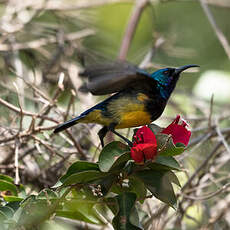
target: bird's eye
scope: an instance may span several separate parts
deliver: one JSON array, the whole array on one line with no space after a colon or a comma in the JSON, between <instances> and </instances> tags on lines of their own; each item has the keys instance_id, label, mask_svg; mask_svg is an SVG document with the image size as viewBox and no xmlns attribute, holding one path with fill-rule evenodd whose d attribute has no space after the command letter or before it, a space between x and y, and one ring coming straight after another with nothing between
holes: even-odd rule
<instances>
[{"instance_id":1,"label":"bird's eye","mask_svg":"<svg viewBox=\"0 0 230 230\"><path fill-rule=\"evenodd\" d=\"M167 70L163 72L164 75L168 75L169 74L169 70Z\"/></svg>"}]
</instances>

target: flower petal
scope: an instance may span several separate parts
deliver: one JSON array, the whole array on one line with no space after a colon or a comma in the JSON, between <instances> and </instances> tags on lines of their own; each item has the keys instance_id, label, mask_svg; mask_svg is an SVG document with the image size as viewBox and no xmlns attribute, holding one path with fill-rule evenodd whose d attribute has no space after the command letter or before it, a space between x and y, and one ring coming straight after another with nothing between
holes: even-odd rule
<instances>
[{"instance_id":1,"label":"flower petal","mask_svg":"<svg viewBox=\"0 0 230 230\"><path fill-rule=\"evenodd\" d=\"M156 140L155 136L151 129L146 126L145 126L141 127L141 128L137 130L136 135L135 135L139 141L139 143L155 143L154 141Z\"/></svg>"},{"instance_id":2,"label":"flower petal","mask_svg":"<svg viewBox=\"0 0 230 230\"><path fill-rule=\"evenodd\" d=\"M131 150L131 158L137 163L143 163L144 161L144 157L143 153L137 145L136 147L132 147Z\"/></svg>"},{"instance_id":3,"label":"flower petal","mask_svg":"<svg viewBox=\"0 0 230 230\"><path fill-rule=\"evenodd\" d=\"M157 153L157 143L156 138L154 134L150 128L146 126L142 126L144 127L139 128L135 134L136 135L132 138L134 139L133 146L131 149L131 156L134 161L138 163L143 163L145 159L146 160L153 160L155 157Z\"/></svg>"},{"instance_id":4,"label":"flower petal","mask_svg":"<svg viewBox=\"0 0 230 230\"><path fill-rule=\"evenodd\" d=\"M144 154L145 159L148 160L154 160L157 154L157 145L155 144L150 144L146 143L148 144L143 144L142 148L144 149L142 150Z\"/></svg>"},{"instance_id":5,"label":"flower petal","mask_svg":"<svg viewBox=\"0 0 230 230\"><path fill-rule=\"evenodd\" d=\"M145 144L139 144L134 147L131 148L131 156L134 161L138 163L144 162L144 160L154 160L157 154L157 144L147 143L143 143Z\"/></svg>"},{"instance_id":6,"label":"flower petal","mask_svg":"<svg viewBox=\"0 0 230 230\"><path fill-rule=\"evenodd\" d=\"M179 124L178 124L180 120L180 116L178 115L174 121L167 127L162 131L162 133L167 134L172 136L173 142L175 144L179 143L183 143L186 147L188 145L191 134L191 131L190 131L185 127L189 125L183 120L181 125Z\"/></svg>"}]
</instances>

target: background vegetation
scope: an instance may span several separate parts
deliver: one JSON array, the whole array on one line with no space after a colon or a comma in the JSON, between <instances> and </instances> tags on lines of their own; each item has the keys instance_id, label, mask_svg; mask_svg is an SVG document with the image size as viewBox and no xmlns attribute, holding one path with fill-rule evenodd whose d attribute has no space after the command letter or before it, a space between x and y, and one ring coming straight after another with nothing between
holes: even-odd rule
<instances>
[{"instance_id":1,"label":"background vegetation","mask_svg":"<svg viewBox=\"0 0 230 230\"><path fill-rule=\"evenodd\" d=\"M1 75L0 90L0 173L14 177L14 184L23 184L25 189L24 194L36 194L43 189L53 186L70 165L78 159L97 162L100 147L98 138L96 134L99 127L95 125L78 125L63 133L56 135L52 133L55 126L59 123L78 114L103 98L81 93L78 89L83 80L77 75L82 68L82 56L89 63L99 63L105 59L112 60L117 58L129 61L151 71L164 67L178 66L188 64L200 64L200 72L187 72L183 74L164 114L156 123L165 126L179 113L190 122L192 130L192 138L186 152L177 158L185 172L176 173L182 184L182 190L178 192L179 203L177 212L153 198L147 200L142 207L149 215L143 220L145 229L229 229L230 201L229 197L230 123L229 117L230 81L230 40L230 22L229 18L230 4L228 0L183 0L179 1L169 0L93 0L62 0L38 1L26 0L22 1L12 0L8 1L0 0L1 20L0 25L0 71ZM42 229L111 229L111 225L94 225L78 221L71 221L59 218L52 218L43 224ZM10 190L0 186L2 199L9 194L4 190ZM125 129L123 133L129 135L133 133Z\"/></svg>"}]
</instances>

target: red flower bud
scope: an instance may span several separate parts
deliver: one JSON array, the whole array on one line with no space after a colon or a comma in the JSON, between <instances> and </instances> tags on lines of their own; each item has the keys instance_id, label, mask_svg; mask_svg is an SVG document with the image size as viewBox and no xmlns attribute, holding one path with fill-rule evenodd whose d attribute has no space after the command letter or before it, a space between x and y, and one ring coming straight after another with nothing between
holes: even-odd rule
<instances>
[{"instance_id":1,"label":"red flower bud","mask_svg":"<svg viewBox=\"0 0 230 230\"><path fill-rule=\"evenodd\" d=\"M156 138L154 134L151 130L151 129L146 126L141 127L143 128L138 129L134 137L133 147L131 149L131 156L134 161L138 163L144 163L145 160L152 160L156 157L157 153L157 147Z\"/></svg>"},{"instance_id":2,"label":"red flower bud","mask_svg":"<svg viewBox=\"0 0 230 230\"><path fill-rule=\"evenodd\" d=\"M186 128L189 125L183 120L182 119L181 124L179 124L180 119L180 115L177 115L176 119L167 127L162 131L162 133L167 134L172 136L173 144L182 143L186 146L188 145L191 134L191 131Z\"/></svg>"}]
</instances>

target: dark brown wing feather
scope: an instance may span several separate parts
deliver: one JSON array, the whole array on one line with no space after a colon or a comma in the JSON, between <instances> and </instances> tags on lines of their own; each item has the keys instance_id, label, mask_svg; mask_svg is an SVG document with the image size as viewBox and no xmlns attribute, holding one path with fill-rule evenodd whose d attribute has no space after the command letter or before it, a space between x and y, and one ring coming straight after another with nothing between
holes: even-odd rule
<instances>
[{"instance_id":1,"label":"dark brown wing feather","mask_svg":"<svg viewBox=\"0 0 230 230\"><path fill-rule=\"evenodd\" d=\"M84 86L79 89L82 91L88 91L95 95L102 95L114 93L122 90L132 85L136 81L144 80L149 78L148 73L129 63L125 62L121 62L117 61L117 62L106 63L106 64L87 67L84 72L81 73L82 76L86 76L88 78L88 82Z\"/></svg>"}]
</instances>

